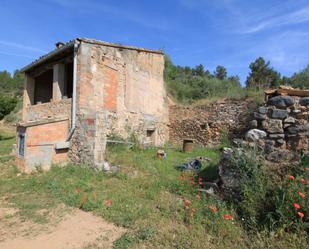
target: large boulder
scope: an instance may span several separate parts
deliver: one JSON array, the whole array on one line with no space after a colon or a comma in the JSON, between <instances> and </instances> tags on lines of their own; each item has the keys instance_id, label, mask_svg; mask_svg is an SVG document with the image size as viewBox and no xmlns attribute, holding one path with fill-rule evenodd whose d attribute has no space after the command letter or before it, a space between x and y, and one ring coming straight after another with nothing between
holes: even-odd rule
<instances>
[{"instance_id":1,"label":"large boulder","mask_svg":"<svg viewBox=\"0 0 309 249\"><path fill-rule=\"evenodd\" d=\"M272 133L283 133L283 127L282 120L278 119L268 119L270 120L266 120L262 121L262 126L267 132Z\"/></svg>"},{"instance_id":2,"label":"large boulder","mask_svg":"<svg viewBox=\"0 0 309 249\"><path fill-rule=\"evenodd\" d=\"M292 152L288 150L277 150L268 154L266 158L268 161L276 163L290 162L296 159L297 161L298 159L298 158L295 153Z\"/></svg>"},{"instance_id":3,"label":"large boulder","mask_svg":"<svg viewBox=\"0 0 309 249\"><path fill-rule=\"evenodd\" d=\"M254 112L254 118L257 120L265 120L266 118L266 114L262 114L258 112Z\"/></svg>"},{"instance_id":4,"label":"large boulder","mask_svg":"<svg viewBox=\"0 0 309 249\"><path fill-rule=\"evenodd\" d=\"M268 100L267 104L270 105L276 106L278 108L284 108L294 105L294 99L292 97L288 96L275 96L277 97L273 97Z\"/></svg>"},{"instance_id":5,"label":"large boulder","mask_svg":"<svg viewBox=\"0 0 309 249\"><path fill-rule=\"evenodd\" d=\"M253 120L249 122L249 127L253 129L253 128L257 128L258 124L257 120Z\"/></svg>"},{"instance_id":6,"label":"large boulder","mask_svg":"<svg viewBox=\"0 0 309 249\"><path fill-rule=\"evenodd\" d=\"M287 117L284 121L284 123L294 124L295 122L295 118L294 118L290 116L291 117Z\"/></svg>"},{"instance_id":7,"label":"large boulder","mask_svg":"<svg viewBox=\"0 0 309 249\"><path fill-rule=\"evenodd\" d=\"M278 109L274 109L272 112L272 118L277 119L283 119L287 117L288 115L288 111L286 110Z\"/></svg>"},{"instance_id":8,"label":"large boulder","mask_svg":"<svg viewBox=\"0 0 309 249\"><path fill-rule=\"evenodd\" d=\"M298 119L309 120L309 112L303 112L296 115L296 116Z\"/></svg>"},{"instance_id":9,"label":"large boulder","mask_svg":"<svg viewBox=\"0 0 309 249\"><path fill-rule=\"evenodd\" d=\"M305 106L309 105L309 97L302 97L301 99L300 97L299 103L300 105Z\"/></svg>"},{"instance_id":10,"label":"large boulder","mask_svg":"<svg viewBox=\"0 0 309 249\"><path fill-rule=\"evenodd\" d=\"M258 112L262 114L267 114L268 110L268 108L264 106L262 106L258 108Z\"/></svg>"},{"instance_id":11,"label":"large boulder","mask_svg":"<svg viewBox=\"0 0 309 249\"><path fill-rule=\"evenodd\" d=\"M246 140L249 141L255 142L261 139L262 139L267 136L266 132L262 130L256 129L252 129L248 131L245 136Z\"/></svg>"},{"instance_id":12,"label":"large boulder","mask_svg":"<svg viewBox=\"0 0 309 249\"><path fill-rule=\"evenodd\" d=\"M219 178L220 176L219 186L222 191L223 196L225 199L234 200L240 199L240 194L241 184L240 180L239 171L233 167L232 162L234 153L235 153L233 149L229 148L224 148L223 151L222 159L220 160L219 167Z\"/></svg>"}]
</instances>

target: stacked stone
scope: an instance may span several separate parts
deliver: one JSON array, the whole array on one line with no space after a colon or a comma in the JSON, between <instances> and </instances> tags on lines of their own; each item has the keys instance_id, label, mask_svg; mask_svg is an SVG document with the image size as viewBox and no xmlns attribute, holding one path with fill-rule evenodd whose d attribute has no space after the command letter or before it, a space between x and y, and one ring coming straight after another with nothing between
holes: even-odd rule
<instances>
[{"instance_id":1,"label":"stacked stone","mask_svg":"<svg viewBox=\"0 0 309 249\"><path fill-rule=\"evenodd\" d=\"M170 137L170 142L180 144L184 138L191 138L195 140L195 143L206 146L216 145L220 143L223 133L228 132L231 137L238 137L247 130L247 124L250 117L250 108L252 108L252 102L246 101L239 101L228 100L195 107L171 106L169 111L170 125L169 135Z\"/></svg>"},{"instance_id":2,"label":"stacked stone","mask_svg":"<svg viewBox=\"0 0 309 249\"><path fill-rule=\"evenodd\" d=\"M309 144L308 140L309 136L309 97L277 96L269 99L265 106L259 107L257 111L253 115L254 119L249 123L251 130L247 131L246 138L249 141L259 141L265 144L267 148L273 149L275 147L285 149L297 150L301 149L305 150L309 150Z\"/></svg>"}]
</instances>

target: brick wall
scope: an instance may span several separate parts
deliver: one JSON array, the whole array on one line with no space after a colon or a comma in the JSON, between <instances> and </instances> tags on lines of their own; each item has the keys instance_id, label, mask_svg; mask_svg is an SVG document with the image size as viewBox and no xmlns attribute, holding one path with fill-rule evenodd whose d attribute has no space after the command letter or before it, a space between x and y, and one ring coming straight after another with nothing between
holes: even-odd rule
<instances>
[{"instance_id":1,"label":"brick wall","mask_svg":"<svg viewBox=\"0 0 309 249\"><path fill-rule=\"evenodd\" d=\"M16 162L19 168L25 171L29 171L33 169L37 166L47 169L54 163L60 163L67 161L67 150L56 150L54 145L58 142L65 142L68 134L68 128L69 124L68 120L63 120L44 124L25 127L18 127L17 133L21 132L25 133L25 158L17 155ZM18 135L17 137L17 146L18 144ZM18 154L18 147L17 152Z\"/></svg>"}]
</instances>

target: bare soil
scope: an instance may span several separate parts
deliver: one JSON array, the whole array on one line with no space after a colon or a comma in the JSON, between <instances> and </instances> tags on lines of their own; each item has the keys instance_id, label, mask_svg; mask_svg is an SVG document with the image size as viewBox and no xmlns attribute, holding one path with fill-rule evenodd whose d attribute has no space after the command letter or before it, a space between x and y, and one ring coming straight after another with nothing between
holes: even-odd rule
<instances>
[{"instance_id":1,"label":"bare soil","mask_svg":"<svg viewBox=\"0 0 309 249\"><path fill-rule=\"evenodd\" d=\"M18 217L18 210L11 208L0 208L0 249L7 249L65 249L89 248L96 247L99 243L100 248L112 248L113 242L121 236L125 231L125 229L114 225L105 221L101 218L90 213L75 209L70 211L65 207L60 207L55 210L52 216L56 219L47 219L51 221L46 224L38 224L28 221L24 221Z\"/></svg>"}]
</instances>

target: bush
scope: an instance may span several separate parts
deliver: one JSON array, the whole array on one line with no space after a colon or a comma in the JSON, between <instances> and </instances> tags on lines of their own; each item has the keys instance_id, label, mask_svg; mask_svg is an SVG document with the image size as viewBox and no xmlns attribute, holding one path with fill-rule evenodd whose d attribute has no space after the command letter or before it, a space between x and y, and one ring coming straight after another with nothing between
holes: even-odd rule
<instances>
[{"instance_id":1,"label":"bush","mask_svg":"<svg viewBox=\"0 0 309 249\"><path fill-rule=\"evenodd\" d=\"M194 68L177 66L173 65L172 61L167 57L165 59L165 65L164 78L167 85L168 92L173 96L180 102L186 103L205 98L210 98L223 97L234 98L239 99L245 97L246 93L245 89L241 87L238 76L227 77L227 75L218 76L217 74L211 74L208 70L204 70L202 65L197 66ZM222 66L219 67L223 68Z\"/></svg>"},{"instance_id":2,"label":"bush","mask_svg":"<svg viewBox=\"0 0 309 249\"><path fill-rule=\"evenodd\" d=\"M263 162L261 155L255 151L247 151L244 153L235 153L232 162L232 167L236 168L240 179L241 186L240 190L241 194L241 201L234 204L244 224L248 229L259 230L292 232L305 231L308 227L309 203L308 198L305 194L308 183L308 170L304 169L309 165L302 162L298 167L292 169L291 174L281 179L274 175ZM303 161L309 159L303 156Z\"/></svg>"},{"instance_id":3,"label":"bush","mask_svg":"<svg viewBox=\"0 0 309 249\"><path fill-rule=\"evenodd\" d=\"M1 120L12 111L13 111L17 103L17 98L13 97L5 96L0 96L0 120Z\"/></svg>"}]
</instances>

